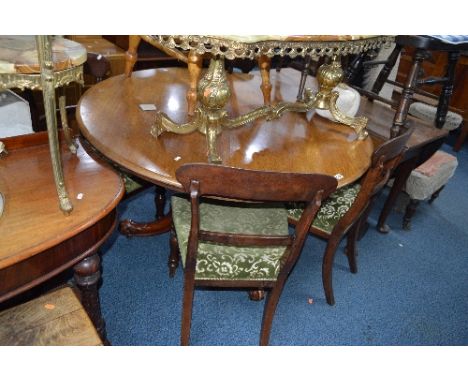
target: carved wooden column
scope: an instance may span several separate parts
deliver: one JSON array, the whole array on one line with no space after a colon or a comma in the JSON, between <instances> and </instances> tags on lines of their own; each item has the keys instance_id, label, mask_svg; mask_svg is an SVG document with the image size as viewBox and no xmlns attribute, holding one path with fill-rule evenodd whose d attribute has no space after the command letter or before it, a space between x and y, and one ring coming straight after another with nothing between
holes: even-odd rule
<instances>
[{"instance_id":1,"label":"carved wooden column","mask_svg":"<svg viewBox=\"0 0 468 382\"><path fill-rule=\"evenodd\" d=\"M188 68L190 79L190 87L187 93L188 111L188 115L193 115L196 107L197 101L197 87L200 77L202 69L203 59L203 55L198 55L195 51L191 50L188 55Z\"/></svg>"},{"instance_id":2,"label":"carved wooden column","mask_svg":"<svg viewBox=\"0 0 468 382\"><path fill-rule=\"evenodd\" d=\"M103 342L109 344L106 335L105 322L102 316L98 288L98 284L100 280L100 264L101 262L99 253L95 253L90 255L74 266L74 279L80 291L82 304L88 314Z\"/></svg>"},{"instance_id":3,"label":"carved wooden column","mask_svg":"<svg viewBox=\"0 0 468 382\"><path fill-rule=\"evenodd\" d=\"M264 100L265 105L271 105L271 92L272 86L270 80L270 75L271 59L264 55L263 55L258 58L258 62L261 74L262 80L261 89L263 94Z\"/></svg>"},{"instance_id":4,"label":"carved wooden column","mask_svg":"<svg viewBox=\"0 0 468 382\"><path fill-rule=\"evenodd\" d=\"M141 37L138 35L130 35L129 38L129 45L125 58L125 76L129 78L131 74L138 57L137 52L138 47L141 41Z\"/></svg>"}]
</instances>

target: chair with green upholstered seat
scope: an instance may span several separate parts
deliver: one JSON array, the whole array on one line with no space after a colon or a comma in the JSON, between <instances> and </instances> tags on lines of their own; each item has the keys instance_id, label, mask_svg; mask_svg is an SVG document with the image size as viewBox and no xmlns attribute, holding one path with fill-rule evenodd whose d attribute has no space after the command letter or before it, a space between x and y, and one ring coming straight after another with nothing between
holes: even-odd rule
<instances>
[{"instance_id":1,"label":"chair with green upholstered seat","mask_svg":"<svg viewBox=\"0 0 468 382\"><path fill-rule=\"evenodd\" d=\"M336 250L343 237L347 235L347 241L346 252L351 272L357 273L356 256L356 242L359 234L361 222L365 221L370 210L373 198L382 188L388 179L392 170L397 166L403 154L406 143L412 131L407 132L386 142L373 153L371 166L359 182L340 188L324 201L311 226L310 232L322 238L327 240L327 246L324 254L322 266L322 278L327 304L334 305L335 301L332 285L332 267ZM295 225L303 212L301 205L291 205L288 211L290 224Z\"/></svg>"},{"instance_id":2,"label":"chair with green upholstered seat","mask_svg":"<svg viewBox=\"0 0 468 382\"><path fill-rule=\"evenodd\" d=\"M181 337L181 345L188 345L189 341L194 287L199 285L221 287L254 288L269 288L265 304L260 341L260 345L267 345L274 313L285 282L301 251L311 223L323 200L336 189L337 182L333 177L319 174L302 174L280 173L246 170L210 164L186 164L177 169L176 176L189 196L173 196L171 202L174 229L171 236L171 251L169 263L176 267L180 256L184 269L184 290ZM303 201L306 207L296 226L294 235L289 234L287 211L284 207L284 202Z\"/></svg>"}]
</instances>

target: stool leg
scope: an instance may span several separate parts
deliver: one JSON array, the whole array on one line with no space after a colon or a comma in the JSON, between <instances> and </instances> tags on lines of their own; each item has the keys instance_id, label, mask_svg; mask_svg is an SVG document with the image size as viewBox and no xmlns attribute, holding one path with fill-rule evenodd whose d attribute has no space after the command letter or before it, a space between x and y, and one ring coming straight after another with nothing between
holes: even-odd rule
<instances>
[{"instance_id":1,"label":"stool leg","mask_svg":"<svg viewBox=\"0 0 468 382\"><path fill-rule=\"evenodd\" d=\"M444 185L441 187L432 194L431 197L428 202L430 204L432 204L435 199L439 196L440 192L444 189L445 185Z\"/></svg>"},{"instance_id":2,"label":"stool leg","mask_svg":"<svg viewBox=\"0 0 468 382\"><path fill-rule=\"evenodd\" d=\"M395 47L389 56L385 64L379 74L372 88L372 93L379 94L388 78L401 52L402 46L397 43Z\"/></svg>"},{"instance_id":3,"label":"stool leg","mask_svg":"<svg viewBox=\"0 0 468 382\"><path fill-rule=\"evenodd\" d=\"M444 83L439 100L438 106L437 108L435 124L437 128L442 128L445 122L448 111L450 99L452 95L454 87L455 69L460 53L457 51L453 52L448 52L448 62L445 76L448 80Z\"/></svg>"},{"instance_id":4,"label":"stool leg","mask_svg":"<svg viewBox=\"0 0 468 382\"><path fill-rule=\"evenodd\" d=\"M456 152L458 152L461 148L465 140L468 135L468 125L463 121L462 123L461 130L454 146L453 149Z\"/></svg>"},{"instance_id":5,"label":"stool leg","mask_svg":"<svg viewBox=\"0 0 468 382\"><path fill-rule=\"evenodd\" d=\"M363 65L364 58L367 53L368 52L361 52L355 57L351 63L347 68L345 72L345 82L348 84L352 84L360 70L362 69Z\"/></svg>"},{"instance_id":6,"label":"stool leg","mask_svg":"<svg viewBox=\"0 0 468 382\"><path fill-rule=\"evenodd\" d=\"M410 201L408 205L407 206L405 214L403 218L403 229L406 230L410 230L411 228L411 220L413 216L416 211L417 207L419 204L419 200L414 199L410 199Z\"/></svg>"},{"instance_id":7,"label":"stool leg","mask_svg":"<svg viewBox=\"0 0 468 382\"><path fill-rule=\"evenodd\" d=\"M396 137L400 133L401 129L405 124L408 112L409 107L416 87L419 74L422 63L426 55L425 51L421 49L417 49L413 58L413 62L403 90L393 122L391 129L391 138Z\"/></svg>"}]
</instances>

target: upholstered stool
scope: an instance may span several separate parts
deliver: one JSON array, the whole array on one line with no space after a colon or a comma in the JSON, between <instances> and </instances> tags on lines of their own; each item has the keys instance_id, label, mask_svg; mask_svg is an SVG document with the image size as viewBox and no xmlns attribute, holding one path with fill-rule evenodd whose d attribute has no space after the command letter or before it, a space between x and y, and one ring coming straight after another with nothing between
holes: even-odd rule
<instances>
[{"instance_id":1,"label":"upholstered stool","mask_svg":"<svg viewBox=\"0 0 468 382\"><path fill-rule=\"evenodd\" d=\"M403 228L408 231L411 227L411 219L415 212L420 201L429 199L429 204L433 202L453 175L458 164L457 157L439 150L429 159L421 165L412 171L406 183L405 191L409 195L410 200L407 206L403 221Z\"/></svg>"}]
</instances>

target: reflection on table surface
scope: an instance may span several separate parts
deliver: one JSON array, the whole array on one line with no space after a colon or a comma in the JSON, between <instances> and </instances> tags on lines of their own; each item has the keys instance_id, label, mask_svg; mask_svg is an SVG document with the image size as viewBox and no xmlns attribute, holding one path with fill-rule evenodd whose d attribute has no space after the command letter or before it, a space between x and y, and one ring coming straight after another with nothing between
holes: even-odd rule
<instances>
[{"instance_id":1,"label":"reflection on table surface","mask_svg":"<svg viewBox=\"0 0 468 382\"><path fill-rule=\"evenodd\" d=\"M138 105L145 103L153 104L177 123L187 122L185 94L189 84L188 71L182 68L168 68L135 72L130 79L123 76L113 77L96 85L84 94L78 106L77 115L80 128L84 136L104 155L126 169L156 184L180 191L180 186L175 179L175 170L183 163L206 162L206 137L197 132L186 135L164 134L158 138L151 137L150 131L156 115L156 111L142 111ZM218 150L225 165L245 168L288 172L323 173L340 177L339 185L343 186L359 178L369 166L373 145L370 139L358 141L355 134L349 127L332 122L310 112L306 114L291 112L274 121L258 120L239 129L225 131L218 137ZM242 114L262 105L263 101L259 86L262 79L257 71L246 74L236 73L227 77L233 93L227 107L228 115L233 116ZM271 72L272 102L295 99L300 73L291 69L284 69L279 72Z\"/></svg>"}]
</instances>

